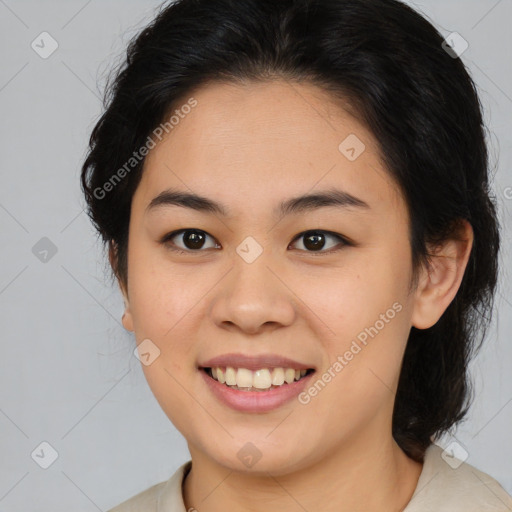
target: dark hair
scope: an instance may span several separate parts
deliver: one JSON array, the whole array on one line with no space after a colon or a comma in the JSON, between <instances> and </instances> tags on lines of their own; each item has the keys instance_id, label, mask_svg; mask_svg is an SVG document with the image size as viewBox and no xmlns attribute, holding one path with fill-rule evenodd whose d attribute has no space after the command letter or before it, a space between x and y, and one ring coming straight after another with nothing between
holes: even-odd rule
<instances>
[{"instance_id":1,"label":"dark hair","mask_svg":"<svg viewBox=\"0 0 512 512\"><path fill-rule=\"evenodd\" d=\"M125 164L148 142L148 137L195 88L216 81L241 83L279 79L315 84L330 92L333 98L344 101L377 139L384 163L405 198L410 217L410 237L413 273L412 286L416 286L420 265L430 263L429 245L459 236L460 219L468 219L474 231L474 243L459 291L437 323L428 329L411 329L403 361L394 408L392 430L396 442L413 460L422 461L426 447L466 415L474 393L468 376L468 362L483 342L493 306L497 278L500 237L495 205L489 194L488 157L481 107L476 87L461 60L443 49L443 37L425 18L398 0L180 0L162 7L156 18L129 43L126 58L116 71L115 82L107 81L104 103L106 109L91 133L89 151L82 168L81 182L91 220L110 251L112 270L127 290L127 250L131 200L141 178L144 159L140 158L128 171ZM477 332L482 336L476 347Z\"/></svg>"}]
</instances>

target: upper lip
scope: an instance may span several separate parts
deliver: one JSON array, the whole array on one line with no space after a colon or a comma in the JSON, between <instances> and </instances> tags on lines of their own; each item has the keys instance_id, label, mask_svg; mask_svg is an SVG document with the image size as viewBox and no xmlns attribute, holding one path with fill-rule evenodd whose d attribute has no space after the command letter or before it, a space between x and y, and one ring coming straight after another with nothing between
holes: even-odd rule
<instances>
[{"instance_id":1,"label":"upper lip","mask_svg":"<svg viewBox=\"0 0 512 512\"><path fill-rule=\"evenodd\" d=\"M277 368L275 367L291 368L299 370L306 370L315 367L280 355L274 354L261 354L252 356L245 354L230 353L217 356L199 364L200 368L224 367L245 368L254 371L265 368Z\"/></svg>"}]
</instances>

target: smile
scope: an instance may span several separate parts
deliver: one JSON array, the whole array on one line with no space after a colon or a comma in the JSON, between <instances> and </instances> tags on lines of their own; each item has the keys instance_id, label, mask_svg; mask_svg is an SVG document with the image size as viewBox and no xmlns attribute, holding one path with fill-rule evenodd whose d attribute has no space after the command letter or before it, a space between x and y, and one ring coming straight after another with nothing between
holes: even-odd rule
<instances>
[{"instance_id":1,"label":"smile","mask_svg":"<svg viewBox=\"0 0 512 512\"><path fill-rule=\"evenodd\" d=\"M221 404L238 411L246 413L264 413L274 410L296 398L304 389L314 373L315 369L297 369L280 367L270 369L264 368L254 371L245 368L223 367L201 367L199 371L208 389Z\"/></svg>"},{"instance_id":2,"label":"smile","mask_svg":"<svg viewBox=\"0 0 512 512\"><path fill-rule=\"evenodd\" d=\"M279 367L270 369L263 368L256 371L252 371L246 368L235 368L229 367L222 367L204 368L207 374L217 381L233 389L244 391L264 391L272 389L298 381L313 370L286 368Z\"/></svg>"}]
</instances>

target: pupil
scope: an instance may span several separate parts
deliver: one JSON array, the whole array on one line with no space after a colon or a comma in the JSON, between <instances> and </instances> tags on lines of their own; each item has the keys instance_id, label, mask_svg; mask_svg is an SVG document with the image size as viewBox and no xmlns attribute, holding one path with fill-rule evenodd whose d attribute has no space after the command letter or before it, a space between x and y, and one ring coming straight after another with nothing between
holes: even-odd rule
<instances>
[{"instance_id":1,"label":"pupil","mask_svg":"<svg viewBox=\"0 0 512 512\"><path fill-rule=\"evenodd\" d=\"M188 231L184 233L185 241L186 245L188 245L192 246L188 248L194 249L201 248L202 244L204 241L204 236L201 234L195 231Z\"/></svg>"},{"instance_id":2,"label":"pupil","mask_svg":"<svg viewBox=\"0 0 512 512\"><path fill-rule=\"evenodd\" d=\"M324 238L323 234L313 233L306 237L305 236L305 240L304 244L306 248L315 250L316 249L321 249L324 245ZM313 240L313 244L310 244L307 242L311 240ZM317 244L321 241L320 245Z\"/></svg>"},{"instance_id":3,"label":"pupil","mask_svg":"<svg viewBox=\"0 0 512 512\"><path fill-rule=\"evenodd\" d=\"M196 231L188 231L184 233L185 242L188 247L192 249L196 249L201 248L204 242L204 235ZM314 232L308 235L310 236L305 237L304 245L309 249L313 250L317 250L323 248L325 242L323 234Z\"/></svg>"}]
</instances>

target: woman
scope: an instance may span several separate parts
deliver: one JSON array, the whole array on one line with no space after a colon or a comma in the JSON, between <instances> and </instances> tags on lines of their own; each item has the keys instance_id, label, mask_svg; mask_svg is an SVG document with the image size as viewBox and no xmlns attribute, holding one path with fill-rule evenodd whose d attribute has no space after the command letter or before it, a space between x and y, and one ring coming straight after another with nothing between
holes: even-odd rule
<instances>
[{"instance_id":1,"label":"woman","mask_svg":"<svg viewBox=\"0 0 512 512\"><path fill-rule=\"evenodd\" d=\"M115 507L113 511L325 510L348 511L512 510L512 499L495 479L464 462L463 447L456 443L444 451L433 442L463 418L469 407L468 361L483 339L496 285L499 229L488 183L487 155L481 109L474 85L456 52L424 18L397 0L183 0L164 7L154 21L129 45L127 59L110 86L107 107L92 134L81 180L91 219L109 249L109 259L125 300L124 328L134 333L145 376L162 409L186 439L192 458L170 477Z\"/></svg>"}]
</instances>

